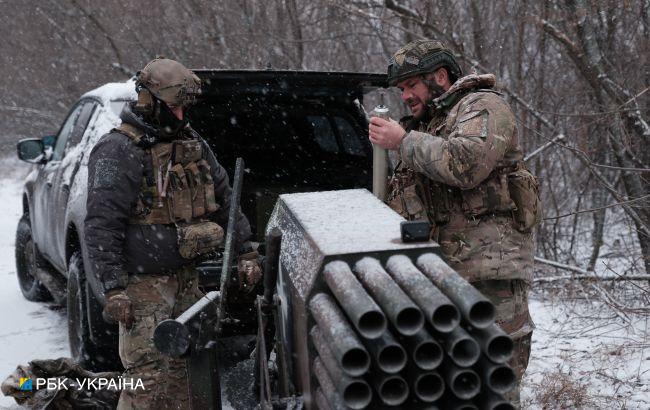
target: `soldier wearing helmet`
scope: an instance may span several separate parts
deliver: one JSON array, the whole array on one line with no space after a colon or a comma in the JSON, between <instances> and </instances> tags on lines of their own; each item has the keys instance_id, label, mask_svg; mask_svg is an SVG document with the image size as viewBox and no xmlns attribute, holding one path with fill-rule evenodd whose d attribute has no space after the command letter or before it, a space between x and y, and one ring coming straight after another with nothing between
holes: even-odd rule
<instances>
[{"instance_id":1,"label":"soldier wearing helmet","mask_svg":"<svg viewBox=\"0 0 650 410\"><path fill-rule=\"evenodd\" d=\"M201 82L195 74L176 61L157 57L138 72L136 80L137 101L126 104L121 114L121 125L102 137L91 152L88 165L89 187L85 225L85 236L91 271L103 285L105 297L104 319L110 322L119 322L119 354L125 370L124 377L143 380L144 389L122 390L118 408L189 408L185 361L162 356L154 347L152 337L155 326L162 320L176 317L200 298L197 273L194 267L198 259L215 251L222 241L227 224L231 193L227 174L205 141L189 125L185 111L200 96ZM251 300L257 290L261 274L256 253L247 240L251 235L250 224L240 211L237 226L240 274L235 293Z\"/></svg>"},{"instance_id":2,"label":"soldier wearing helmet","mask_svg":"<svg viewBox=\"0 0 650 410\"><path fill-rule=\"evenodd\" d=\"M520 379L528 363L533 324L529 315L527 297L532 277L534 240L533 229L541 217L537 180L524 166L514 116L508 104L494 88L495 78L492 74L464 76L451 51L437 40L418 40L408 44L396 52L389 62L388 77L390 85L398 87L412 114L399 122L374 117L370 119L369 138L372 143L398 152L399 162L390 183L389 206L409 220L428 220L432 226L431 237L439 243L446 261L493 302L497 309L497 323L515 340L515 352L510 362ZM519 400L518 388L509 397L516 405Z\"/></svg>"}]
</instances>

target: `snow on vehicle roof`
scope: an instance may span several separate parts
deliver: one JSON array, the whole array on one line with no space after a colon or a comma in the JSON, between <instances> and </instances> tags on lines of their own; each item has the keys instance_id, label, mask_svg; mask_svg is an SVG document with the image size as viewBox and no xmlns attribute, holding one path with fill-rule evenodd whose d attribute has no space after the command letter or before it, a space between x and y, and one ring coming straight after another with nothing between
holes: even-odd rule
<instances>
[{"instance_id":1,"label":"snow on vehicle roof","mask_svg":"<svg viewBox=\"0 0 650 410\"><path fill-rule=\"evenodd\" d=\"M131 78L125 82L117 83L108 83L86 93L81 97L92 97L99 98L102 102L105 105L111 101L124 100L135 100L137 96L135 89L135 79Z\"/></svg>"}]
</instances>

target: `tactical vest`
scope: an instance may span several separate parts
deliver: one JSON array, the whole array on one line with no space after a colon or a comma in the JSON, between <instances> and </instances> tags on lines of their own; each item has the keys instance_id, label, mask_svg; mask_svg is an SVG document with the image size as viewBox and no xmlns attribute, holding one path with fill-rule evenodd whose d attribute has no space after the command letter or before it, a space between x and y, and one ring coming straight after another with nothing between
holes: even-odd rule
<instances>
[{"instance_id":1,"label":"tactical vest","mask_svg":"<svg viewBox=\"0 0 650 410\"><path fill-rule=\"evenodd\" d=\"M146 172L143 176L137 202L129 223L142 225L190 223L197 222L205 215L216 211L219 207L215 198L214 186L210 166L204 158L203 143L198 139L187 139L164 143L159 143L146 148L147 154L151 159L152 172ZM114 130L125 135L138 144L144 133L139 129L129 124L123 124Z\"/></svg>"},{"instance_id":2,"label":"tactical vest","mask_svg":"<svg viewBox=\"0 0 650 410\"><path fill-rule=\"evenodd\" d=\"M427 220L434 226L441 226L449 222L452 214L461 213L469 219L479 218L485 215L510 215L517 229L523 232L529 231L541 221L541 204L539 196L537 179L526 168L522 161L517 161L510 164L505 164L494 169L487 178L474 188L464 190L429 179L428 177L400 164L396 168L390 182L389 206L407 220ZM437 135L446 125L446 116L439 116L426 126L422 123L420 131ZM402 123L408 132L415 129L414 125Z\"/></svg>"}]
</instances>

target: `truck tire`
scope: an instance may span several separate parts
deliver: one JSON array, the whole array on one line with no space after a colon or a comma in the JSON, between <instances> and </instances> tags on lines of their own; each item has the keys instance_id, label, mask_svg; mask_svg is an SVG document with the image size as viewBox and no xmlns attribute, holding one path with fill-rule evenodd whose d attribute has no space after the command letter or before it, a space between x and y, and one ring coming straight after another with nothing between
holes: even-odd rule
<instances>
[{"instance_id":1,"label":"truck tire","mask_svg":"<svg viewBox=\"0 0 650 410\"><path fill-rule=\"evenodd\" d=\"M68 265L67 298L68 331L71 355L73 359L85 369L97 372L106 371L122 370L121 362L119 358L117 340L114 329L93 312L101 311L101 307L94 297L88 294L90 290L87 286L81 254L77 251L72 254Z\"/></svg>"},{"instance_id":2,"label":"truck tire","mask_svg":"<svg viewBox=\"0 0 650 410\"><path fill-rule=\"evenodd\" d=\"M48 301L52 300L52 296L45 286L36 278L35 271L42 258L39 253L33 241L30 223L29 214L24 214L19 221L16 234L15 249L16 271L18 280L22 294L28 301Z\"/></svg>"}]
</instances>

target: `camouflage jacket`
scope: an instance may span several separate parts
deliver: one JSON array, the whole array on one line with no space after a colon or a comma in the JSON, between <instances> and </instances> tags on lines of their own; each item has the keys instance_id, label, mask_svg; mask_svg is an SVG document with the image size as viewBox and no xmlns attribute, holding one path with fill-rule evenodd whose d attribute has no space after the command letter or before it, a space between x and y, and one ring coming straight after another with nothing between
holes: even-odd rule
<instances>
[{"instance_id":1,"label":"camouflage jacket","mask_svg":"<svg viewBox=\"0 0 650 410\"><path fill-rule=\"evenodd\" d=\"M514 116L506 101L492 88L495 82L494 75L469 75L458 80L445 94L433 101L432 116L428 122L416 121L409 116L401 121L407 132L399 149L400 163L391 182L390 206L407 219L428 219L434 227L432 238L440 243L443 254L451 265L470 281L492 279L530 279L532 272L532 229L537 219L523 227L514 215L519 210L527 210L519 195L513 195L513 182L519 173L525 176L528 192L537 199L536 179L524 168Z\"/></svg>"}]
</instances>

